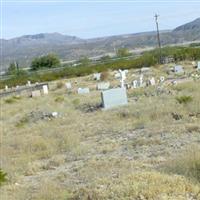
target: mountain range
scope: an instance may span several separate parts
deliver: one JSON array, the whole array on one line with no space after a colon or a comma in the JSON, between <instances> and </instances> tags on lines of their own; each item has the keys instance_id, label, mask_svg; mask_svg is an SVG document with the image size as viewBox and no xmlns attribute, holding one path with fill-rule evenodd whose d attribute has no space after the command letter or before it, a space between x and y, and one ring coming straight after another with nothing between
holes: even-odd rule
<instances>
[{"instance_id":1,"label":"mountain range","mask_svg":"<svg viewBox=\"0 0 200 200\"><path fill-rule=\"evenodd\" d=\"M82 39L75 36L71 36L65 35L58 33L42 33L34 35L26 35L19 37L13 38L8 40L4 39L0 39L2 54L1 66L1 71L6 70L11 62L17 61L21 66L26 67L30 65L31 60L35 57L45 55L49 53L53 53L57 54L63 60L71 60L80 58L82 56L87 56L89 57L107 54L107 53L114 52L114 49L125 47L125 48L134 49L146 47L153 47L157 45L157 40L156 31L151 31L153 32L148 32L104 37L89 39ZM180 43L189 42L200 41L200 18L193 21L186 24L180 26L172 30L161 31L160 37L162 45L176 44Z\"/></svg>"}]
</instances>

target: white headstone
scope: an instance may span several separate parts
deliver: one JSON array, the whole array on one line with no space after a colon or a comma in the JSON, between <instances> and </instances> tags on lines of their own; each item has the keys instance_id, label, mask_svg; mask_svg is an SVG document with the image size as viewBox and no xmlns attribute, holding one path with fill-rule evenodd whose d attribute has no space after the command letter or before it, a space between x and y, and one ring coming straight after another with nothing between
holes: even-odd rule
<instances>
[{"instance_id":1,"label":"white headstone","mask_svg":"<svg viewBox=\"0 0 200 200\"><path fill-rule=\"evenodd\" d=\"M160 80L161 83L165 81L165 77L163 75L162 77L161 75Z\"/></svg>"},{"instance_id":2,"label":"white headstone","mask_svg":"<svg viewBox=\"0 0 200 200\"><path fill-rule=\"evenodd\" d=\"M107 91L102 91L101 95L103 108L106 109L107 109L123 105L125 105L129 102L127 100L127 96L126 89L124 88L113 88L115 89L105 90Z\"/></svg>"},{"instance_id":3,"label":"white headstone","mask_svg":"<svg viewBox=\"0 0 200 200\"><path fill-rule=\"evenodd\" d=\"M9 90L8 89L8 86L6 84L5 86L5 91Z\"/></svg>"},{"instance_id":4,"label":"white headstone","mask_svg":"<svg viewBox=\"0 0 200 200\"><path fill-rule=\"evenodd\" d=\"M66 82L68 83L65 83L65 85L67 89L71 89L72 87L71 83L70 82Z\"/></svg>"},{"instance_id":5,"label":"white headstone","mask_svg":"<svg viewBox=\"0 0 200 200\"><path fill-rule=\"evenodd\" d=\"M121 83L121 88L124 88L125 87L126 73L127 73L124 69L123 71L119 69L119 72L121 76L120 85Z\"/></svg>"},{"instance_id":6,"label":"white headstone","mask_svg":"<svg viewBox=\"0 0 200 200\"><path fill-rule=\"evenodd\" d=\"M78 94L86 94L90 93L90 92L89 88L78 88Z\"/></svg>"},{"instance_id":7,"label":"white headstone","mask_svg":"<svg viewBox=\"0 0 200 200\"><path fill-rule=\"evenodd\" d=\"M137 88L138 86L138 82L139 81L135 80L133 82L133 88Z\"/></svg>"},{"instance_id":8,"label":"white headstone","mask_svg":"<svg viewBox=\"0 0 200 200\"><path fill-rule=\"evenodd\" d=\"M139 86L142 87L143 87L143 74L141 74L139 80Z\"/></svg>"},{"instance_id":9,"label":"white headstone","mask_svg":"<svg viewBox=\"0 0 200 200\"><path fill-rule=\"evenodd\" d=\"M31 92L31 97L37 97L41 96L41 94L40 90L36 90Z\"/></svg>"},{"instance_id":10,"label":"white headstone","mask_svg":"<svg viewBox=\"0 0 200 200\"><path fill-rule=\"evenodd\" d=\"M197 65L197 69L200 70L200 61L198 61Z\"/></svg>"},{"instance_id":11,"label":"white headstone","mask_svg":"<svg viewBox=\"0 0 200 200\"><path fill-rule=\"evenodd\" d=\"M110 82L102 82L97 84L97 89L100 90L105 90L109 89L110 85Z\"/></svg>"},{"instance_id":12,"label":"white headstone","mask_svg":"<svg viewBox=\"0 0 200 200\"><path fill-rule=\"evenodd\" d=\"M94 81L95 80L99 81L101 78L101 73L97 73L93 74Z\"/></svg>"},{"instance_id":13,"label":"white headstone","mask_svg":"<svg viewBox=\"0 0 200 200\"><path fill-rule=\"evenodd\" d=\"M48 86L47 85L43 85L43 92L44 94L48 94Z\"/></svg>"},{"instance_id":14,"label":"white headstone","mask_svg":"<svg viewBox=\"0 0 200 200\"><path fill-rule=\"evenodd\" d=\"M174 66L174 72L178 74L180 73L184 73L183 67L181 65L178 65Z\"/></svg>"},{"instance_id":15,"label":"white headstone","mask_svg":"<svg viewBox=\"0 0 200 200\"><path fill-rule=\"evenodd\" d=\"M31 86L31 82L29 81L27 81L27 86Z\"/></svg>"},{"instance_id":16,"label":"white headstone","mask_svg":"<svg viewBox=\"0 0 200 200\"><path fill-rule=\"evenodd\" d=\"M150 85L154 86L156 83L155 78L153 77L149 80L150 84Z\"/></svg>"}]
</instances>

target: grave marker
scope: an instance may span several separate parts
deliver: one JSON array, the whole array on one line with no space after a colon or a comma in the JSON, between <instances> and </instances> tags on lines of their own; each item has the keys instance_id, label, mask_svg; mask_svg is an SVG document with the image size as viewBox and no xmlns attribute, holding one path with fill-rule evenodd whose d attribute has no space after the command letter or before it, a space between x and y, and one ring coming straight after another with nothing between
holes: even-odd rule
<instances>
[{"instance_id":1,"label":"grave marker","mask_svg":"<svg viewBox=\"0 0 200 200\"><path fill-rule=\"evenodd\" d=\"M40 90L36 90L31 92L31 97L40 97L41 95L41 94Z\"/></svg>"},{"instance_id":2,"label":"grave marker","mask_svg":"<svg viewBox=\"0 0 200 200\"><path fill-rule=\"evenodd\" d=\"M70 82L66 82L68 83L65 83L65 85L67 89L71 89L72 87L71 83Z\"/></svg>"},{"instance_id":3,"label":"grave marker","mask_svg":"<svg viewBox=\"0 0 200 200\"><path fill-rule=\"evenodd\" d=\"M101 95L103 108L106 109L107 109L119 106L125 105L129 102L127 100L127 96L126 89L124 88L113 88L115 89L105 90L107 91L102 91Z\"/></svg>"},{"instance_id":4,"label":"grave marker","mask_svg":"<svg viewBox=\"0 0 200 200\"><path fill-rule=\"evenodd\" d=\"M101 78L101 73L97 73L93 74L94 81L95 80L99 81Z\"/></svg>"},{"instance_id":5,"label":"grave marker","mask_svg":"<svg viewBox=\"0 0 200 200\"><path fill-rule=\"evenodd\" d=\"M198 61L197 66L197 70L200 70L200 61Z\"/></svg>"},{"instance_id":6,"label":"grave marker","mask_svg":"<svg viewBox=\"0 0 200 200\"><path fill-rule=\"evenodd\" d=\"M174 66L174 72L178 74L183 73L184 73L183 67L181 65L178 65Z\"/></svg>"},{"instance_id":7,"label":"grave marker","mask_svg":"<svg viewBox=\"0 0 200 200\"><path fill-rule=\"evenodd\" d=\"M109 89L110 85L110 82L102 82L97 84L97 89L100 90L105 90Z\"/></svg>"},{"instance_id":8,"label":"grave marker","mask_svg":"<svg viewBox=\"0 0 200 200\"><path fill-rule=\"evenodd\" d=\"M44 94L48 94L48 86L47 85L43 85L43 92Z\"/></svg>"},{"instance_id":9,"label":"grave marker","mask_svg":"<svg viewBox=\"0 0 200 200\"><path fill-rule=\"evenodd\" d=\"M90 92L89 88L78 88L78 94L86 94L90 93Z\"/></svg>"},{"instance_id":10,"label":"grave marker","mask_svg":"<svg viewBox=\"0 0 200 200\"><path fill-rule=\"evenodd\" d=\"M135 80L133 82L133 87L134 89L138 87L138 82L139 81Z\"/></svg>"}]
</instances>

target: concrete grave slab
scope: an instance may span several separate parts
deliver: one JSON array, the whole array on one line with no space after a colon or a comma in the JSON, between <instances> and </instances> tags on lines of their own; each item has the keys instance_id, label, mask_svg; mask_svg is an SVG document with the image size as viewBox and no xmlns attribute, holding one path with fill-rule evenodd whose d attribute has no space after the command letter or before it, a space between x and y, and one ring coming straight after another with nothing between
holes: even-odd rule
<instances>
[{"instance_id":1,"label":"concrete grave slab","mask_svg":"<svg viewBox=\"0 0 200 200\"><path fill-rule=\"evenodd\" d=\"M78 88L78 94L86 94L90 93L90 92L89 88Z\"/></svg>"},{"instance_id":2,"label":"concrete grave slab","mask_svg":"<svg viewBox=\"0 0 200 200\"><path fill-rule=\"evenodd\" d=\"M41 95L41 94L40 90L36 90L31 92L31 97L40 97Z\"/></svg>"},{"instance_id":3,"label":"concrete grave slab","mask_svg":"<svg viewBox=\"0 0 200 200\"><path fill-rule=\"evenodd\" d=\"M111 108L120 106L125 105L129 102L127 100L127 96L126 89L124 88L113 88L115 89L105 90L107 91L102 91L101 95L103 108L105 109L109 109Z\"/></svg>"},{"instance_id":4,"label":"concrete grave slab","mask_svg":"<svg viewBox=\"0 0 200 200\"><path fill-rule=\"evenodd\" d=\"M183 66L179 65L175 65L177 66L174 66L174 72L178 74L180 73L184 73Z\"/></svg>"},{"instance_id":5,"label":"concrete grave slab","mask_svg":"<svg viewBox=\"0 0 200 200\"><path fill-rule=\"evenodd\" d=\"M105 90L109 89L110 85L110 82L100 82L102 83L98 83L97 86L97 90Z\"/></svg>"}]
</instances>

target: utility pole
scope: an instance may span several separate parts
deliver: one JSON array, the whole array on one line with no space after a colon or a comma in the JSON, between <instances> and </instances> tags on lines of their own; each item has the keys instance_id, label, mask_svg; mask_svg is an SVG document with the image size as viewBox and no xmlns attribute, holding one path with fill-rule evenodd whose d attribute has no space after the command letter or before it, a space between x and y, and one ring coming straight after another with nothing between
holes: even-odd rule
<instances>
[{"instance_id":1,"label":"utility pole","mask_svg":"<svg viewBox=\"0 0 200 200\"><path fill-rule=\"evenodd\" d=\"M158 19L159 15L155 14L154 18L155 17L156 26L157 30L157 36L159 51L159 62L161 63L162 62L161 53L161 47L160 36L158 23Z\"/></svg>"}]
</instances>

